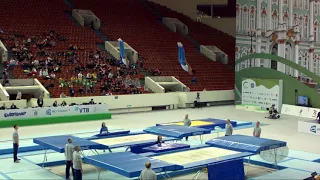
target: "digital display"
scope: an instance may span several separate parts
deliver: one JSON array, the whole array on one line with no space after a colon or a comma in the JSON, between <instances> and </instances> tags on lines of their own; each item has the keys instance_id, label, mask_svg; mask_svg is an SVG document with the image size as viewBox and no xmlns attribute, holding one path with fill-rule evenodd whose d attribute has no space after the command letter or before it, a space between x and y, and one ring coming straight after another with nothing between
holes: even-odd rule
<instances>
[{"instance_id":1,"label":"digital display","mask_svg":"<svg viewBox=\"0 0 320 180\"><path fill-rule=\"evenodd\" d=\"M308 105L308 97L306 96L298 96L298 105Z\"/></svg>"}]
</instances>

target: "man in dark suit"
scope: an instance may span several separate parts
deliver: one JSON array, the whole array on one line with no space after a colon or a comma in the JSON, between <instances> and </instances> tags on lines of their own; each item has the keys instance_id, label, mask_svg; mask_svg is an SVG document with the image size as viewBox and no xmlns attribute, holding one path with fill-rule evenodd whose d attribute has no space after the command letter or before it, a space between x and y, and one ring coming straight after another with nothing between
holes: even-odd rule
<instances>
[{"instance_id":1,"label":"man in dark suit","mask_svg":"<svg viewBox=\"0 0 320 180\"><path fill-rule=\"evenodd\" d=\"M58 105L56 100L55 102L54 100L53 107L57 107Z\"/></svg>"},{"instance_id":2,"label":"man in dark suit","mask_svg":"<svg viewBox=\"0 0 320 180\"><path fill-rule=\"evenodd\" d=\"M11 109L17 109L17 106L13 103L12 102Z\"/></svg>"},{"instance_id":3,"label":"man in dark suit","mask_svg":"<svg viewBox=\"0 0 320 180\"><path fill-rule=\"evenodd\" d=\"M43 107L43 100L42 96L40 96L37 101L38 107Z\"/></svg>"},{"instance_id":4,"label":"man in dark suit","mask_svg":"<svg viewBox=\"0 0 320 180\"><path fill-rule=\"evenodd\" d=\"M74 97L75 93L73 86L71 84L70 88L69 92L70 90L70 97Z\"/></svg>"}]
</instances>

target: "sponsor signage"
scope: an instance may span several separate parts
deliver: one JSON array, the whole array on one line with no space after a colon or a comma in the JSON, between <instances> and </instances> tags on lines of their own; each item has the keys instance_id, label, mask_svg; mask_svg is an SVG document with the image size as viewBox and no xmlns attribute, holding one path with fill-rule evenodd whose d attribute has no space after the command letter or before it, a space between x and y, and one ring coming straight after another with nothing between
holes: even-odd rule
<instances>
[{"instance_id":1,"label":"sponsor signage","mask_svg":"<svg viewBox=\"0 0 320 180\"><path fill-rule=\"evenodd\" d=\"M261 107L261 108L265 109L269 108L274 104L277 110L279 111L281 110L282 102L283 82L282 80L270 79L262 79L248 78L244 78L242 81L242 104L252 105L256 105Z\"/></svg>"},{"instance_id":2,"label":"sponsor signage","mask_svg":"<svg viewBox=\"0 0 320 180\"><path fill-rule=\"evenodd\" d=\"M49 107L37 108L17 109L8 110L4 110L0 111L0 117L3 117L4 120L14 119L39 118L43 117L62 116L69 116L73 115L90 114L101 113L108 112L108 105L106 104L98 104L94 105L87 105L71 106L57 107L53 107L47 108Z\"/></svg>"},{"instance_id":3,"label":"sponsor signage","mask_svg":"<svg viewBox=\"0 0 320 180\"><path fill-rule=\"evenodd\" d=\"M299 121L298 124L298 132L307 134L316 135L320 136L320 124L318 124L311 122L303 121Z\"/></svg>"},{"instance_id":4,"label":"sponsor signage","mask_svg":"<svg viewBox=\"0 0 320 180\"><path fill-rule=\"evenodd\" d=\"M11 117L19 117L27 115L26 114L26 112L7 112L9 113L4 113L4 117L6 118Z\"/></svg>"}]
</instances>

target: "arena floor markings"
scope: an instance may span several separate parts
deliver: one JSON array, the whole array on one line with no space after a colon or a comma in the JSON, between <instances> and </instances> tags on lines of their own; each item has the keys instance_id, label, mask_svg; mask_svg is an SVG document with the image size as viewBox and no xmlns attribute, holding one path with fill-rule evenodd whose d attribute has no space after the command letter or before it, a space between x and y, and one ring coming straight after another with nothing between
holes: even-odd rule
<instances>
[{"instance_id":1,"label":"arena floor markings","mask_svg":"<svg viewBox=\"0 0 320 180\"><path fill-rule=\"evenodd\" d=\"M155 159L161 160L169 163L174 164L182 165L192 163L199 161L202 161L214 158L218 158L222 156L234 155L235 154L240 154L240 152L239 152L228 150L212 147L206 147L208 148L204 148L198 149L185 151L174 153L167 154L153 157Z\"/></svg>"}]
</instances>

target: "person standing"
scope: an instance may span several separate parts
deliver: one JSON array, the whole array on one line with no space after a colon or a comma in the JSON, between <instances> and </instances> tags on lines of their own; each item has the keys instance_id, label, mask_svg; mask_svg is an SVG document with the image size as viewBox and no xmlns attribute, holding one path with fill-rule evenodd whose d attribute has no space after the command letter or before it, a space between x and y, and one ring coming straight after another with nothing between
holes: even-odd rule
<instances>
[{"instance_id":1,"label":"person standing","mask_svg":"<svg viewBox=\"0 0 320 180\"><path fill-rule=\"evenodd\" d=\"M157 180L157 178L156 174L151 168L151 162L146 162L145 165L146 169L143 170L140 175L140 180Z\"/></svg>"},{"instance_id":2,"label":"person standing","mask_svg":"<svg viewBox=\"0 0 320 180\"><path fill-rule=\"evenodd\" d=\"M17 91L16 101L17 100L21 100L22 96L22 95L21 91Z\"/></svg>"},{"instance_id":3,"label":"person standing","mask_svg":"<svg viewBox=\"0 0 320 180\"><path fill-rule=\"evenodd\" d=\"M317 120L318 120L319 125L320 123L320 112L318 112L316 119Z\"/></svg>"},{"instance_id":4,"label":"person standing","mask_svg":"<svg viewBox=\"0 0 320 180\"><path fill-rule=\"evenodd\" d=\"M72 144L72 140L70 137L68 140L68 144L65 145L65 152L66 168L66 180L68 180L70 176L70 169L71 167L73 177L75 177L74 169L72 165L73 155L74 150L74 146Z\"/></svg>"},{"instance_id":5,"label":"person standing","mask_svg":"<svg viewBox=\"0 0 320 180\"><path fill-rule=\"evenodd\" d=\"M71 85L69 90L70 96L70 97L74 97L75 93L73 85Z\"/></svg>"},{"instance_id":6,"label":"person standing","mask_svg":"<svg viewBox=\"0 0 320 180\"><path fill-rule=\"evenodd\" d=\"M19 140L18 128L19 128L17 124L16 124L13 126L15 131L13 133L13 153L14 163L19 163L20 159L18 159L17 154L18 154Z\"/></svg>"},{"instance_id":7,"label":"person standing","mask_svg":"<svg viewBox=\"0 0 320 180\"><path fill-rule=\"evenodd\" d=\"M231 124L229 119L227 119L225 129L226 129L225 132L225 136L231 136L233 133L233 128L232 124Z\"/></svg>"},{"instance_id":8,"label":"person standing","mask_svg":"<svg viewBox=\"0 0 320 180\"><path fill-rule=\"evenodd\" d=\"M37 101L38 107L43 107L43 100L42 96L40 96Z\"/></svg>"},{"instance_id":9,"label":"person standing","mask_svg":"<svg viewBox=\"0 0 320 180\"><path fill-rule=\"evenodd\" d=\"M256 137L260 137L261 132L260 123L258 120L256 123L256 126L253 131L253 136Z\"/></svg>"},{"instance_id":10,"label":"person standing","mask_svg":"<svg viewBox=\"0 0 320 180\"><path fill-rule=\"evenodd\" d=\"M183 119L184 126L189 126L187 127L191 126L191 121L188 117L188 114L186 114L184 120ZM188 137L186 137L186 141L188 141Z\"/></svg>"},{"instance_id":11,"label":"person standing","mask_svg":"<svg viewBox=\"0 0 320 180\"><path fill-rule=\"evenodd\" d=\"M83 169L82 168L82 161L80 153L80 146L76 146L74 147L73 158L73 162L72 160L73 164L74 171L75 177L74 175L74 180L82 180Z\"/></svg>"}]
</instances>

